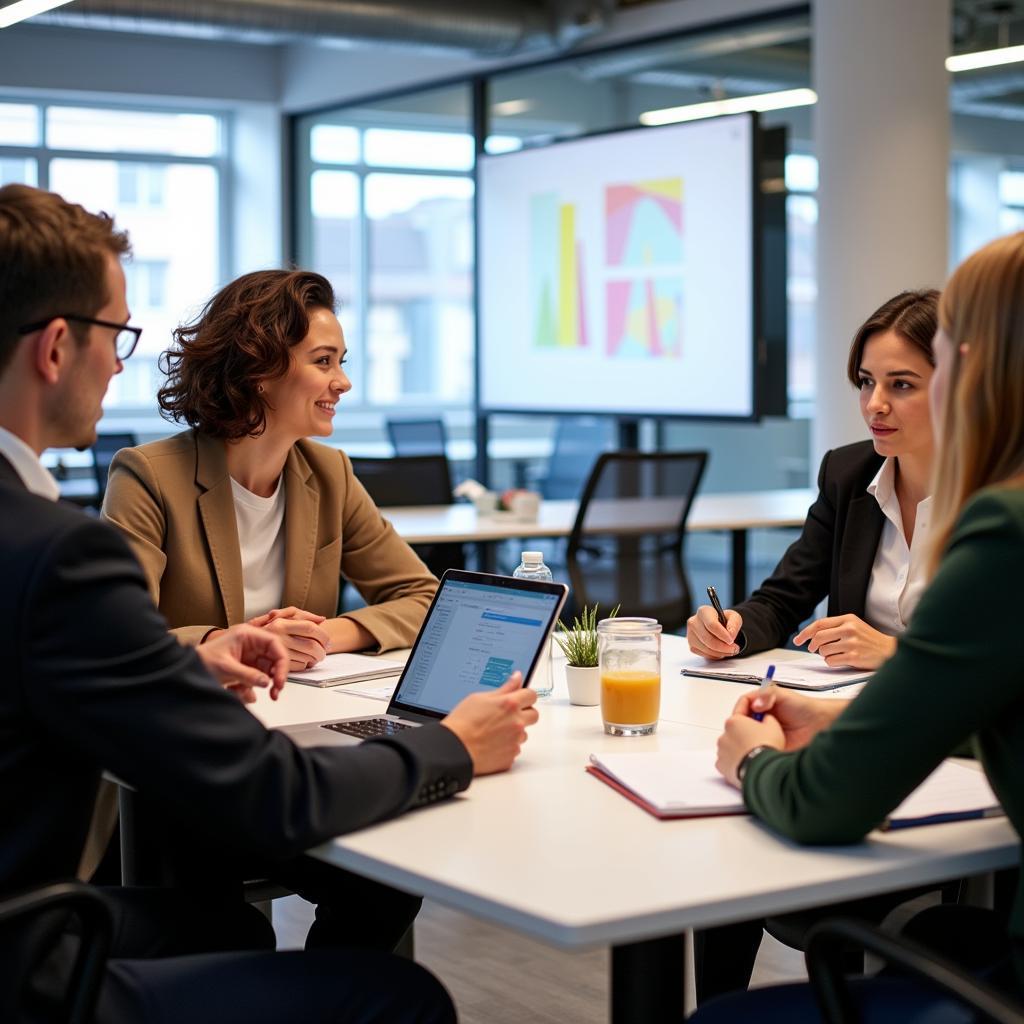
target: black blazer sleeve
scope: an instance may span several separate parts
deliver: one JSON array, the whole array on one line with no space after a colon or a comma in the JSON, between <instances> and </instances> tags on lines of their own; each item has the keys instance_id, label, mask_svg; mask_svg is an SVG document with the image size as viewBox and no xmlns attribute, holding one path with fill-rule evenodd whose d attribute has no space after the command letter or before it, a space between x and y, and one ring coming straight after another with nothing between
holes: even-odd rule
<instances>
[{"instance_id":1,"label":"black blazer sleeve","mask_svg":"<svg viewBox=\"0 0 1024 1024\"><path fill-rule=\"evenodd\" d=\"M33 727L62 763L99 766L155 798L174 818L222 842L271 859L292 856L328 838L449 795L469 785L472 762L455 734L439 725L410 731L403 737L350 747L298 748L282 733L266 729L208 674L194 650L176 643L147 595L144 577L122 538L107 525L76 515L76 524L64 529L41 551L23 600L15 644L24 699Z\"/></svg>"},{"instance_id":2,"label":"black blazer sleeve","mask_svg":"<svg viewBox=\"0 0 1024 1024\"><path fill-rule=\"evenodd\" d=\"M864 491L883 462L869 441L829 451L823 458L818 477L819 495L810 508L799 538L791 545L773 572L748 599L735 607L744 619L738 641L742 654L751 654L783 645L823 599L829 597L829 615L848 613L863 615L866 591L884 519L874 499Z\"/></svg>"}]
</instances>

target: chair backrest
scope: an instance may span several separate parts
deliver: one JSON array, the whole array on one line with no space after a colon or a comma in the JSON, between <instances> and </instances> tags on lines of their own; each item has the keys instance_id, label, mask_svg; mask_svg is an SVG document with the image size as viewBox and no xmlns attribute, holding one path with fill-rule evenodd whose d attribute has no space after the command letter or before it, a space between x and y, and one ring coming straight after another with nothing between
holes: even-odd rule
<instances>
[{"instance_id":1,"label":"chair backrest","mask_svg":"<svg viewBox=\"0 0 1024 1024\"><path fill-rule=\"evenodd\" d=\"M389 458L351 458L354 473L378 506L387 507L451 504L453 500L450 471L447 458L442 455L421 455Z\"/></svg>"},{"instance_id":2,"label":"chair backrest","mask_svg":"<svg viewBox=\"0 0 1024 1024\"><path fill-rule=\"evenodd\" d=\"M425 419L388 419L386 425L388 436L396 456L439 455L446 454L447 435L444 421L440 418L429 418Z\"/></svg>"},{"instance_id":3,"label":"chair backrest","mask_svg":"<svg viewBox=\"0 0 1024 1024\"><path fill-rule=\"evenodd\" d=\"M686 452L609 452L599 456L584 489L567 549L567 561L576 609L597 602L607 611L619 603L622 615L647 615L657 618L667 630L681 626L692 611L692 595L682 560L686 522L708 458L706 451Z\"/></svg>"},{"instance_id":4,"label":"chair backrest","mask_svg":"<svg viewBox=\"0 0 1024 1024\"><path fill-rule=\"evenodd\" d=\"M609 417L579 416L558 417L551 455L549 459L545 477L539 482L542 496L549 499L578 499L598 456L615 445L615 421Z\"/></svg>"},{"instance_id":5,"label":"chair backrest","mask_svg":"<svg viewBox=\"0 0 1024 1024\"><path fill-rule=\"evenodd\" d=\"M136 434L129 432L99 434L95 442L91 447L93 458L93 465L99 500L101 503L106 490L109 468L114 456L123 448L136 446L137 442Z\"/></svg>"},{"instance_id":6,"label":"chair backrest","mask_svg":"<svg viewBox=\"0 0 1024 1024\"><path fill-rule=\"evenodd\" d=\"M59 1009L45 1019L64 1024L89 1024L93 1019L93 1012L112 939L113 921L107 900L97 888L78 882L62 882L22 892L0 900L0 1019L12 1021L36 1018L28 1013L30 1003L38 1003L38 995L30 996L31 979L46 970L40 966L49 959L65 932L74 930L78 936L77 951L62 980L47 970L47 995ZM73 918L77 924L74 929L69 928Z\"/></svg>"}]
</instances>

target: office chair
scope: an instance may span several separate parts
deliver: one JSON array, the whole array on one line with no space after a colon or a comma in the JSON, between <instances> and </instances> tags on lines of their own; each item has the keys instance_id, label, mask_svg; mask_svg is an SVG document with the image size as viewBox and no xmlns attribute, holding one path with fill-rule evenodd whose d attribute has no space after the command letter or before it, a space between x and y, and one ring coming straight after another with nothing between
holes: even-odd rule
<instances>
[{"instance_id":1,"label":"office chair","mask_svg":"<svg viewBox=\"0 0 1024 1024\"><path fill-rule=\"evenodd\" d=\"M826 1024L855 1024L861 1020L861 1014L849 989L849 981L844 972L847 949L852 946L881 958L898 969L901 976L909 976L921 982L923 988L939 993L966 1008L976 1011L981 1019L999 1024L1017 1024L1024 1019L1024 1007L1010 1000L1007 996L968 974L955 964L907 938L888 935L876 928L854 920L839 918L820 922L808 935L805 954L810 980L821 1015Z\"/></svg>"},{"instance_id":2,"label":"office chair","mask_svg":"<svg viewBox=\"0 0 1024 1024\"><path fill-rule=\"evenodd\" d=\"M396 456L445 455L447 450L447 437L444 421L440 418L428 418L424 419L387 419L386 426L389 440Z\"/></svg>"},{"instance_id":3,"label":"office chair","mask_svg":"<svg viewBox=\"0 0 1024 1024\"><path fill-rule=\"evenodd\" d=\"M579 416L558 417L555 433L552 452L548 462L545 476L541 479L539 485L542 496L548 499L578 499L598 456L615 446L615 421L609 417Z\"/></svg>"},{"instance_id":4,"label":"office chair","mask_svg":"<svg viewBox=\"0 0 1024 1024\"><path fill-rule=\"evenodd\" d=\"M687 518L708 459L706 451L686 452L609 452L599 456L586 484L568 544L566 557L573 607L567 614L578 614L584 605L599 603L606 613L618 604L622 616L647 616L657 618L667 632L682 627L692 610L691 590L682 559Z\"/></svg>"},{"instance_id":5,"label":"office chair","mask_svg":"<svg viewBox=\"0 0 1024 1024\"><path fill-rule=\"evenodd\" d=\"M23 1020L26 1010L25 995L32 977L60 940L70 919L78 919L78 946L57 1016L51 1019L68 1024L87 1024L92 1020L100 984L111 944L113 921L107 901L96 888L73 880L32 889L0 900L0 1019L8 1021Z\"/></svg>"},{"instance_id":6,"label":"office chair","mask_svg":"<svg viewBox=\"0 0 1024 1024\"><path fill-rule=\"evenodd\" d=\"M136 434L130 432L99 434L95 442L91 447L93 458L93 467L96 481L98 496L97 504L102 504L107 484L109 468L115 454L123 448L136 446L137 442Z\"/></svg>"},{"instance_id":7,"label":"office chair","mask_svg":"<svg viewBox=\"0 0 1024 1024\"><path fill-rule=\"evenodd\" d=\"M434 454L384 458L352 458L351 463L356 476L379 507L405 507L423 505L445 505L453 503L451 475L447 458L444 454ZM447 568L465 568L465 556L462 544L445 543L441 544L417 545L414 549L433 574L439 577Z\"/></svg>"}]
</instances>

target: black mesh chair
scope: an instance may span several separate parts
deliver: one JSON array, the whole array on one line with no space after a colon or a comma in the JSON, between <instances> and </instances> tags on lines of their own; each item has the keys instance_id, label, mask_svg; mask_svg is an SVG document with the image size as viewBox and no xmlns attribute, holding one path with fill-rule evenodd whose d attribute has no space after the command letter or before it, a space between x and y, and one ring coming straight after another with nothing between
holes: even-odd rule
<instances>
[{"instance_id":1,"label":"black mesh chair","mask_svg":"<svg viewBox=\"0 0 1024 1024\"><path fill-rule=\"evenodd\" d=\"M608 417L576 416L572 417L560 417L557 421L552 452L549 459L545 475L540 481L539 485L542 496L548 499L578 499L597 458L601 453L615 447L615 421Z\"/></svg>"},{"instance_id":2,"label":"black mesh chair","mask_svg":"<svg viewBox=\"0 0 1024 1024\"><path fill-rule=\"evenodd\" d=\"M682 627L692 610L692 593L682 560L686 522L708 458L706 451L653 453L613 452L599 456L584 489L567 548L567 565L572 592L573 614L598 601L605 612L620 604L620 614L656 617L667 632Z\"/></svg>"},{"instance_id":3,"label":"black mesh chair","mask_svg":"<svg viewBox=\"0 0 1024 1024\"><path fill-rule=\"evenodd\" d=\"M428 418L424 419L387 419L386 426L388 436L396 456L445 455L447 450L447 437L444 421L440 418Z\"/></svg>"},{"instance_id":4,"label":"black mesh chair","mask_svg":"<svg viewBox=\"0 0 1024 1024\"><path fill-rule=\"evenodd\" d=\"M400 507L453 504L452 485L448 461L444 454L435 454L386 458L351 458L352 469L378 507ZM439 577L447 568L465 568L465 556L462 544L415 545L416 552L432 572Z\"/></svg>"},{"instance_id":5,"label":"black mesh chair","mask_svg":"<svg viewBox=\"0 0 1024 1024\"><path fill-rule=\"evenodd\" d=\"M102 503L106 489L110 464L117 452L126 447L134 447L137 443L136 434L129 432L99 434L95 443L91 447L93 458L93 467L96 481L98 496L98 504Z\"/></svg>"},{"instance_id":6,"label":"black mesh chair","mask_svg":"<svg viewBox=\"0 0 1024 1024\"><path fill-rule=\"evenodd\" d=\"M97 889L79 882L63 882L23 892L0 900L0 1020L15 1021L26 1019L29 998L29 982L68 929L69 922L76 921L77 950L54 1016L47 1015L46 1019L69 1024L88 1024L92 1021L97 996L110 947L113 930L112 916L106 900Z\"/></svg>"},{"instance_id":7,"label":"black mesh chair","mask_svg":"<svg viewBox=\"0 0 1024 1024\"><path fill-rule=\"evenodd\" d=\"M828 1024L855 1024L863 1019L844 971L849 948L872 953L882 959L902 976L920 982L923 988L944 997L966 1009L976 1011L977 1019L1005 1024L1019 1024L1024 1018L1024 1006L1010 1000L1007 996L962 970L959 966L905 937L894 937L876 928L854 920L838 918L820 923L809 933L805 953L809 976L822 1019ZM902 1000L900 1005L906 1013L906 1004Z\"/></svg>"}]
</instances>

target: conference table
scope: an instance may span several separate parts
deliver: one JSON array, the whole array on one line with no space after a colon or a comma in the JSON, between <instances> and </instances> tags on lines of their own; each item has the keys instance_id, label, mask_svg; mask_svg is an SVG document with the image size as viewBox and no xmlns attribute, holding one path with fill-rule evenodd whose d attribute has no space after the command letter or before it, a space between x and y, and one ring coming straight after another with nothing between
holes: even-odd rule
<instances>
[{"instance_id":1,"label":"conference table","mask_svg":"<svg viewBox=\"0 0 1024 1024\"><path fill-rule=\"evenodd\" d=\"M560 660L555 661L555 693L539 703L541 717L511 772L477 779L466 793L441 804L336 839L310 851L318 858L570 951L611 946L611 1021L618 1024L683 1018L684 930L755 918L1001 869L1019 863L1019 840L1004 817L871 834L861 845L802 849L746 816L659 821L583 771L591 752L706 750L710 761L720 727L744 687L734 683L680 676L682 666L697 663L681 637L664 636L662 716L656 735L629 739L604 735L599 708L569 705ZM383 711L384 703L343 692L289 684L276 704L261 696L252 709L267 725L280 726Z\"/></svg>"},{"instance_id":2,"label":"conference table","mask_svg":"<svg viewBox=\"0 0 1024 1024\"><path fill-rule=\"evenodd\" d=\"M549 500L541 502L537 520L524 520L504 511L481 516L471 504L432 506L389 507L380 509L401 537L411 544L460 543L481 543L515 539L567 537L571 531L580 505L576 500ZM699 494L695 497L687 523L687 532L729 532L731 548L731 603L735 604L748 595L748 532L753 529L772 529L802 526L809 507L817 496L816 490L801 488L719 494Z\"/></svg>"}]
</instances>

